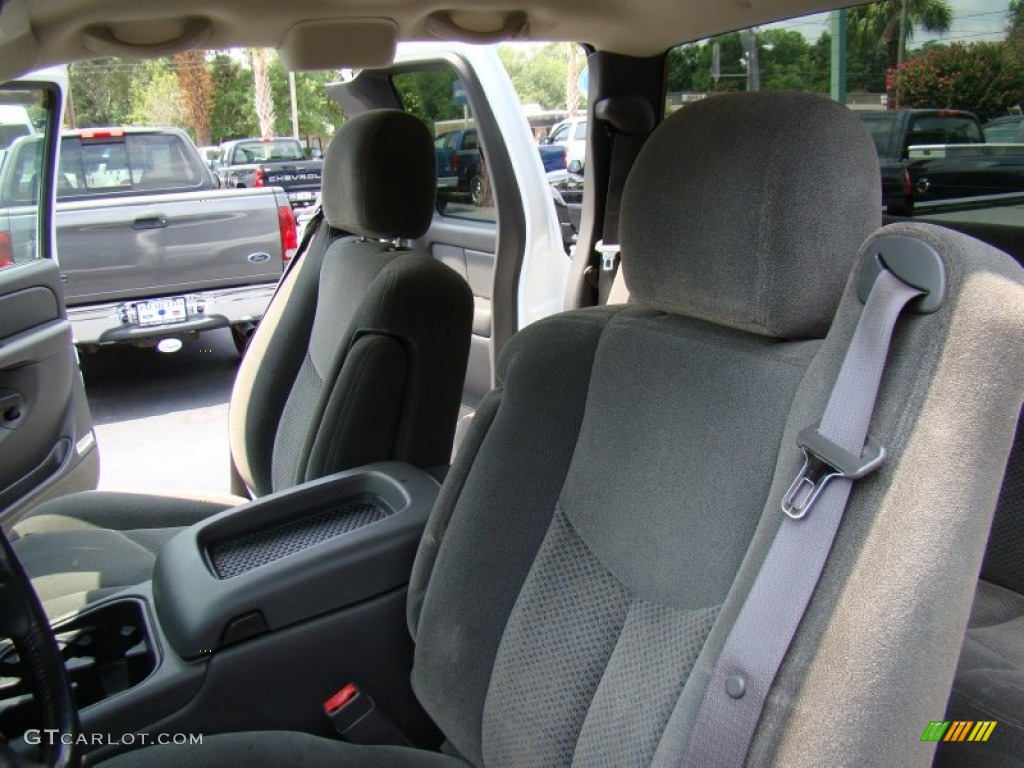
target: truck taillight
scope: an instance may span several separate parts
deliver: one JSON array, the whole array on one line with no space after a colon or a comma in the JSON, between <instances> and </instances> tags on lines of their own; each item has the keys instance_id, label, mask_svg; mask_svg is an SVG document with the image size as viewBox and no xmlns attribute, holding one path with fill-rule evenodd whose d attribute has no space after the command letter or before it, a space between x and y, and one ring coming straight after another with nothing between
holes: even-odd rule
<instances>
[{"instance_id":1,"label":"truck taillight","mask_svg":"<svg viewBox=\"0 0 1024 768\"><path fill-rule=\"evenodd\" d=\"M256 168L254 175L254 187L263 187L265 184L265 179L264 172L262 168Z\"/></svg>"},{"instance_id":2,"label":"truck taillight","mask_svg":"<svg viewBox=\"0 0 1024 768\"><path fill-rule=\"evenodd\" d=\"M905 165L903 168L903 176L904 194L909 197L912 193L913 189L911 176L908 169Z\"/></svg>"},{"instance_id":3,"label":"truck taillight","mask_svg":"<svg viewBox=\"0 0 1024 768\"><path fill-rule=\"evenodd\" d=\"M283 257L284 262L290 261L296 254L298 247L298 240L297 229L295 219L290 205L278 206L279 225Z\"/></svg>"},{"instance_id":4,"label":"truck taillight","mask_svg":"<svg viewBox=\"0 0 1024 768\"><path fill-rule=\"evenodd\" d=\"M458 171L458 156L454 151L451 156L450 165L451 170L453 175L457 175Z\"/></svg>"},{"instance_id":5,"label":"truck taillight","mask_svg":"<svg viewBox=\"0 0 1024 768\"><path fill-rule=\"evenodd\" d=\"M13 265L13 252L12 241L10 232L0 232L0 269L8 267Z\"/></svg>"}]
</instances>

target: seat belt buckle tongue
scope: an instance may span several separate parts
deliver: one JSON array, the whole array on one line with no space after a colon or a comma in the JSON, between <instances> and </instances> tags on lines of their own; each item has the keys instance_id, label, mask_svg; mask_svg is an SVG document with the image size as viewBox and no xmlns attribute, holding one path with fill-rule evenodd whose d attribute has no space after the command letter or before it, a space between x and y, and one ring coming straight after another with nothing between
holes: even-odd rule
<instances>
[{"instance_id":1,"label":"seat belt buckle tongue","mask_svg":"<svg viewBox=\"0 0 1024 768\"><path fill-rule=\"evenodd\" d=\"M862 478L884 464L887 459L886 449L869 435L861 456L850 453L819 433L817 424L800 431L796 442L804 454L804 465L784 496L782 502L782 511L792 519L800 519L806 516L821 493L832 479L840 477L852 480Z\"/></svg>"},{"instance_id":2,"label":"seat belt buckle tongue","mask_svg":"<svg viewBox=\"0 0 1024 768\"><path fill-rule=\"evenodd\" d=\"M619 260L620 248L619 244L605 244L603 240L599 240L594 247L597 252L601 254L602 260L602 271L609 272L614 271Z\"/></svg>"}]
</instances>

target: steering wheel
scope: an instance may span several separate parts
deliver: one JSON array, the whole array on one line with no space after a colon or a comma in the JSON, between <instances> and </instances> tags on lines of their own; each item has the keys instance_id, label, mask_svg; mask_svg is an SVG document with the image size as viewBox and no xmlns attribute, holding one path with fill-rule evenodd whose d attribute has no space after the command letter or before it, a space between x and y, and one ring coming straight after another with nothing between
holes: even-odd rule
<instances>
[{"instance_id":1,"label":"steering wheel","mask_svg":"<svg viewBox=\"0 0 1024 768\"><path fill-rule=\"evenodd\" d=\"M5 532L0 529L0 635L11 638L19 656L44 727L56 738L42 740L41 755L44 764L50 768L79 768L80 757L76 744L80 731L77 709L64 663L48 619L32 585L15 553ZM0 753L0 765L6 760L19 768L37 766L5 746Z\"/></svg>"}]
</instances>

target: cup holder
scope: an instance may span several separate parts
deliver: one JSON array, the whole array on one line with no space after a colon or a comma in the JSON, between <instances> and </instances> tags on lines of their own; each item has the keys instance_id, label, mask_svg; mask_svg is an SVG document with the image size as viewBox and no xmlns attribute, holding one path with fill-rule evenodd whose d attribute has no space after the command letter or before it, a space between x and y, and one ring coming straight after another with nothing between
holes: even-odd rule
<instances>
[{"instance_id":1,"label":"cup holder","mask_svg":"<svg viewBox=\"0 0 1024 768\"><path fill-rule=\"evenodd\" d=\"M130 689L145 680L157 667L157 655L147 627L145 608L139 600L121 599L85 611L56 624L53 629L67 669L77 703L80 709ZM17 650L8 639L0 644L0 731L6 734L19 733L34 726L36 714Z\"/></svg>"}]
</instances>

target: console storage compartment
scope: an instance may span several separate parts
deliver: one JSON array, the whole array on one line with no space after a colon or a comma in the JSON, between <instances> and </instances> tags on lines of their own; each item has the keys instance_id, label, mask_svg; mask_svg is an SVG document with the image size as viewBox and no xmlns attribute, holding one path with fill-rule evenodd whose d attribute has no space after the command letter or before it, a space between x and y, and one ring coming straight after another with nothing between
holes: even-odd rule
<instances>
[{"instance_id":1,"label":"console storage compartment","mask_svg":"<svg viewBox=\"0 0 1024 768\"><path fill-rule=\"evenodd\" d=\"M157 559L153 581L155 608L162 629L174 650L183 658L193 659L213 653L223 647L349 606L406 584L423 529L440 486L432 476L410 465L388 462L358 468L265 497L221 513L187 529L167 543Z\"/></svg>"}]
</instances>

